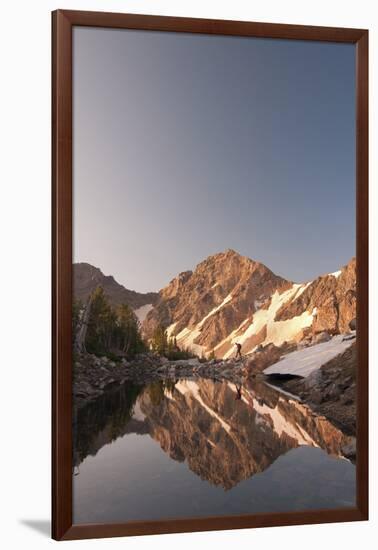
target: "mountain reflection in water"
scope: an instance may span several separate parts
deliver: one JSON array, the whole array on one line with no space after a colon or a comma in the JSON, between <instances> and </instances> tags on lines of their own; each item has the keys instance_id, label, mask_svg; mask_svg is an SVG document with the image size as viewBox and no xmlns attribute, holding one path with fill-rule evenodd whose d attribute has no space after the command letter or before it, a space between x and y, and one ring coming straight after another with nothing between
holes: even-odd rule
<instances>
[{"instance_id":1,"label":"mountain reflection in water","mask_svg":"<svg viewBox=\"0 0 378 550\"><path fill-rule=\"evenodd\" d=\"M76 412L74 462L74 522L105 522L213 515L221 515L353 506L355 501L355 466L343 458L342 448L350 439L324 417L315 415L309 407L263 383L250 383L239 386L232 383L199 379L157 382L144 387L127 385L106 395Z\"/></svg>"}]
</instances>

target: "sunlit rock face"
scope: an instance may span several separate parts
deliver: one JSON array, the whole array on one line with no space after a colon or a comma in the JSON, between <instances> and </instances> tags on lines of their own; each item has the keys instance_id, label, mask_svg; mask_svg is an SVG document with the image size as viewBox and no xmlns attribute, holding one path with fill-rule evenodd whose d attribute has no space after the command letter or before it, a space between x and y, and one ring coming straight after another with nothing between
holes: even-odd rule
<instances>
[{"instance_id":1,"label":"sunlit rock face","mask_svg":"<svg viewBox=\"0 0 378 550\"><path fill-rule=\"evenodd\" d=\"M171 335L175 335L184 346L212 349L245 320L251 317L258 308L262 307L276 289L283 289L291 286L289 282L277 276L262 264L240 255L231 249L209 257L198 265L194 272L183 272L170 282L168 286L161 290L155 308L148 314L143 327L146 335L150 336L158 323L168 327Z\"/></svg>"},{"instance_id":2,"label":"sunlit rock face","mask_svg":"<svg viewBox=\"0 0 378 550\"><path fill-rule=\"evenodd\" d=\"M314 317L313 328L314 332L327 331L334 334L347 332L349 329L349 324L356 315L356 262L353 258L349 263L338 272L331 274L319 277L310 284L303 292L300 296L289 303L283 305L276 315L276 320L285 320L301 314L305 311L316 310L316 314Z\"/></svg>"},{"instance_id":3,"label":"sunlit rock face","mask_svg":"<svg viewBox=\"0 0 378 550\"><path fill-rule=\"evenodd\" d=\"M217 357L227 358L232 354L235 341L242 344L244 353L249 353L260 345L274 344L279 346L288 341L299 341L311 334L327 331L332 334L348 332L350 321L356 317L356 271L355 258L337 272L320 276L316 280L305 283L294 283L276 275L265 266L232 250L228 250L209 257L198 265L194 272L188 271L180 274L161 290L155 305L148 313L143 324L145 337L150 338L158 324L167 328L169 336L176 338L179 346L190 349L200 355L214 352Z\"/></svg>"},{"instance_id":4,"label":"sunlit rock face","mask_svg":"<svg viewBox=\"0 0 378 550\"><path fill-rule=\"evenodd\" d=\"M263 471L281 455L300 445L318 446L335 455L341 455L341 449L350 439L323 417L316 417L307 406L281 394L265 385L245 387L241 388L227 382L215 384L206 380L178 382L173 389L166 390L158 402L148 388L142 394L139 399L140 408L149 427L149 433L172 458L179 461L186 461L190 469L202 478L215 485L220 485L229 490L241 481Z\"/></svg>"}]
</instances>

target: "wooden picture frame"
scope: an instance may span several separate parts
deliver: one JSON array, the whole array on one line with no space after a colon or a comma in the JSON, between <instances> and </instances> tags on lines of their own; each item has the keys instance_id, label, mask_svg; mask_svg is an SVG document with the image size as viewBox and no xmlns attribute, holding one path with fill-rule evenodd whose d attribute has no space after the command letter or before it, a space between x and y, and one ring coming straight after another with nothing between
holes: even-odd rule
<instances>
[{"instance_id":1,"label":"wooden picture frame","mask_svg":"<svg viewBox=\"0 0 378 550\"><path fill-rule=\"evenodd\" d=\"M368 514L368 34L367 30L215 20L58 10L52 13L52 254L52 383L52 537L57 540L230 529L368 520ZM103 524L72 524L72 348L71 305L72 287L72 29L76 26L102 27L185 33L193 33L350 43L356 45L356 120L357 260L358 377L357 381L358 403L357 428L357 504L354 508L230 516Z\"/></svg>"}]
</instances>

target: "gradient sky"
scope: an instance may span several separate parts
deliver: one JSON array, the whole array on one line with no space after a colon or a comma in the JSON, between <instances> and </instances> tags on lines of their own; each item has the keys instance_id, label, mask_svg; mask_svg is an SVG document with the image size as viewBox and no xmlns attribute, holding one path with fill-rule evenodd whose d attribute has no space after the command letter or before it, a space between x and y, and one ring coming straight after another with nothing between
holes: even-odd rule
<instances>
[{"instance_id":1,"label":"gradient sky","mask_svg":"<svg viewBox=\"0 0 378 550\"><path fill-rule=\"evenodd\" d=\"M230 248L264 263L277 274L298 282L309 280L323 273L335 271L355 255L355 45L282 40L211 36L77 27L74 34L74 261L86 261L98 267L127 287L138 291L159 290L180 272L189 269L209 255Z\"/></svg>"}]
</instances>

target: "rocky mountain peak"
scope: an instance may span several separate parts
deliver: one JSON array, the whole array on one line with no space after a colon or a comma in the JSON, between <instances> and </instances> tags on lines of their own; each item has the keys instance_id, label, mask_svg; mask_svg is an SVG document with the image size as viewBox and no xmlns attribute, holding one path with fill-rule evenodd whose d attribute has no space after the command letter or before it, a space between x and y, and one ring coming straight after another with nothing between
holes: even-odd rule
<instances>
[{"instance_id":1,"label":"rocky mountain peak","mask_svg":"<svg viewBox=\"0 0 378 550\"><path fill-rule=\"evenodd\" d=\"M354 258L339 271L321 276L307 283L297 284L276 275L262 263L241 255L230 249L212 255L200 262L193 271L181 273L160 291L155 305L144 320L143 329L146 338L151 337L156 326L162 325L168 330L169 336L175 336L180 347L190 349L199 355L214 352L217 357L228 357L233 353L235 341L242 344L244 353L251 353L257 346L271 344L279 346L288 341L298 341L308 336L309 332L315 334L326 330L333 334L349 331L349 322L356 317L356 267Z\"/></svg>"},{"instance_id":2,"label":"rocky mountain peak","mask_svg":"<svg viewBox=\"0 0 378 550\"><path fill-rule=\"evenodd\" d=\"M107 276L98 268L86 262L81 262L73 264L73 291L75 299L86 302L91 294L98 286L102 286L107 297L112 305L119 305L123 303L130 305L133 309L137 309L148 304L154 304L158 297L157 293L141 293L127 289L116 281L112 275Z\"/></svg>"},{"instance_id":3,"label":"rocky mountain peak","mask_svg":"<svg viewBox=\"0 0 378 550\"><path fill-rule=\"evenodd\" d=\"M196 338L182 344L189 347L201 346L205 340L207 348L217 344L222 337L230 332L244 320L249 317L270 298L273 291L277 289L282 290L292 284L277 276L264 265L238 253L230 249L210 256L198 264L193 272L184 272L170 282L168 286L160 291L156 305L149 313L143 325L145 336L150 337L157 325L161 324L169 329L170 336L178 336L184 329L198 331L201 327L201 335L196 333Z\"/></svg>"}]
</instances>

